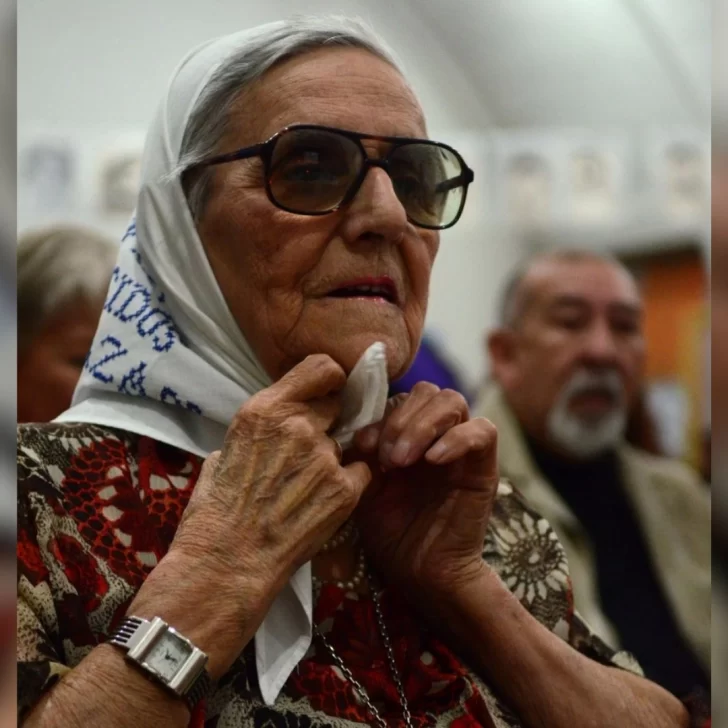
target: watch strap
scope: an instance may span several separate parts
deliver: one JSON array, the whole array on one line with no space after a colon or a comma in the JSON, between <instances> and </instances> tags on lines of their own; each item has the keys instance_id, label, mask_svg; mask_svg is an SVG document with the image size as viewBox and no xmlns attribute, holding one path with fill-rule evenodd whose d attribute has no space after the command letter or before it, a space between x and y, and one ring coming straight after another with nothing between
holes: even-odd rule
<instances>
[{"instance_id":1,"label":"watch strap","mask_svg":"<svg viewBox=\"0 0 728 728\"><path fill-rule=\"evenodd\" d=\"M187 702L191 710L202 700L207 696L212 689L213 683L207 671L203 670L192 684L183 697Z\"/></svg>"},{"instance_id":2,"label":"watch strap","mask_svg":"<svg viewBox=\"0 0 728 728\"><path fill-rule=\"evenodd\" d=\"M136 617L126 617L122 622L110 640L111 643L128 650L131 646L131 643L137 631L140 627L148 622L148 620Z\"/></svg>"}]
</instances>

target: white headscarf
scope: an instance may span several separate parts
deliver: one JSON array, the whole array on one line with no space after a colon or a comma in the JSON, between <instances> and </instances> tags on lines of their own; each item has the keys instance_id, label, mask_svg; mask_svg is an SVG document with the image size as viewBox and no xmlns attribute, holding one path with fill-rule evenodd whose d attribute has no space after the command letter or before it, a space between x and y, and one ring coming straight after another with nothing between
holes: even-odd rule
<instances>
[{"instance_id":1,"label":"white headscarf","mask_svg":"<svg viewBox=\"0 0 728 728\"><path fill-rule=\"evenodd\" d=\"M183 136L196 100L222 62L257 35L285 25L274 23L213 40L192 51L177 68L149 131L143 155L141 188L135 216L124 236L100 323L70 409L56 420L62 422L89 422L145 435L203 457L220 448L232 416L251 395L272 384L230 312L211 269L188 207L180 180L170 175L178 165ZM300 569L276 599L255 637L257 673L264 701L272 704L290 673L311 645L312 595L310 563ZM356 368L349 377L351 398L344 410L350 413L342 444L351 439L351 431L382 418L386 398L386 364L381 346L374 345L363 362L370 365Z\"/></svg>"}]
</instances>

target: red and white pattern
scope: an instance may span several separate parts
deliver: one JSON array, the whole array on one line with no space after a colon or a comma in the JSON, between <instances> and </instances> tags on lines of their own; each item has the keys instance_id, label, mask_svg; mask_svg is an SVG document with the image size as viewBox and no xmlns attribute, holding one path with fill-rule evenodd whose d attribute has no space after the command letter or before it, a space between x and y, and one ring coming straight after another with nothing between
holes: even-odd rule
<instances>
[{"instance_id":1,"label":"red and white pattern","mask_svg":"<svg viewBox=\"0 0 728 728\"><path fill-rule=\"evenodd\" d=\"M18 614L17 633L19 716L23 716L53 684L113 632L143 581L167 551L200 472L202 459L147 438L90 425L50 425L19 428ZM622 655L616 655L591 633L572 610L571 588L564 552L547 523L527 507L506 482L499 489L483 556L522 602L540 620L594 660L639 670ZM369 724L370 717L351 686L316 639L272 708L263 704L258 691L252 645L247 648L192 719L193 728L356 726ZM394 589L384 589L382 607L416 726L518 728L520 721L447 645L425 628ZM314 619L390 725L402 725L401 707L378 634L371 600L327 584L317 589Z\"/></svg>"}]
</instances>

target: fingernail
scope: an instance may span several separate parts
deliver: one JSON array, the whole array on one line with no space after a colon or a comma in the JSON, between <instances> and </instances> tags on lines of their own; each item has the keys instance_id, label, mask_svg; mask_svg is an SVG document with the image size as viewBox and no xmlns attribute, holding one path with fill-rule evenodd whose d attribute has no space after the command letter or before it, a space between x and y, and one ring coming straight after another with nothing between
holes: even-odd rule
<instances>
[{"instance_id":1,"label":"fingernail","mask_svg":"<svg viewBox=\"0 0 728 728\"><path fill-rule=\"evenodd\" d=\"M390 459L395 465L404 466L408 464L408 458L411 448L411 443L406 440L398 440L394 448L391 453Z\"/></svg>"},{"instance_id":2,"label":"fingernail","mask_svg":"<svg viewBox=\"0 0 728 728\"><path fill-rule=\"evenodd\" d=\"M376 446L378 439L378 432L376 428L370 427L372 428L366 428L360 432L359 439L361 447L366 450L372 450Z\"/></svg>"},{"instance_id":3,"label":"fingernail","mask_svg":"<svg viewBox=\"0 0 728 728\"><path fill-rule=\"evenodd\" d=\"M446 444L442 442L439 442L434 445L430 449L427 454L427 458L432 462L439 462L447 453L448 448Z\"/></svg>"},{"instance_id":4,"label":"fingernail","mask_svg":"<svg viewBox=\"0 0 728 728\"><path fill-rule=\"evenodd\" d=\"M391 463L391 457L394 446L392 442L387 442L382 444L380 448L380 459L381 463L385 466L389 466Z\"/></svg>"}]
</instances>

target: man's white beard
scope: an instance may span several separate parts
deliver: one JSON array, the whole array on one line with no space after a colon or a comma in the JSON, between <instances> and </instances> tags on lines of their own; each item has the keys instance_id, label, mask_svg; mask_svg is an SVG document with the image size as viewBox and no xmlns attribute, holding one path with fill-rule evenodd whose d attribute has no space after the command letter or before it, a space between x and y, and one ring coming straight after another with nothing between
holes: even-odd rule
<instances>
[{"instance_id":1,"label":"man's white beard","mask_svg":"<svg viewBox=\"0 0 728 728\"><path fill-rule=\"evenodd\" d=\"M627 414L624 402L624 390L622 382L617 372L613 370L598 372L581 369L576 372L563 388L549 413L547 420L547 434L552 443L576 459L585 460L596 456L616 446L623 436L627 426ZM596 388L609 391L614 397L615 407L604 415L596 419L579 416L570 411L569 405L572 398L576 395Z\"/></svg>"}]
</instances>

